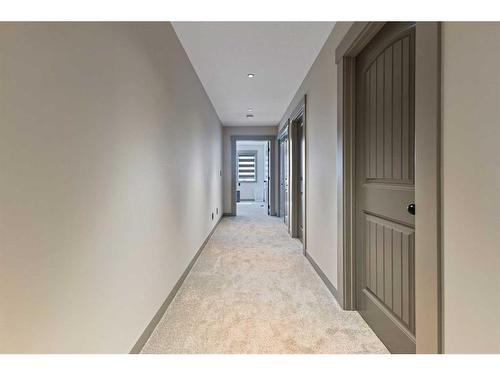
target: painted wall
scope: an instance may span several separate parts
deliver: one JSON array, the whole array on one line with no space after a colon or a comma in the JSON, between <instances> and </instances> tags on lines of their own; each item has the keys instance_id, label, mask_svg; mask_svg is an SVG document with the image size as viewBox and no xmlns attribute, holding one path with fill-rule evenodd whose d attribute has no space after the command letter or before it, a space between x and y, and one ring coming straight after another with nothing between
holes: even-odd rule
<instances>
[{"instance_id":1,"label":"painted wall","mask_svg":"<svg viewBox=\"0 0 500 375\"><path fill-rule=\"evenodd\" d=\"M244 151L257 151L256 162L257 173L255 182L240 182L237 187L240 192L240 200L254 200L258 202L262 202L265 201L265 160L267 147L265 143L261 142L257 142L252 144L237 142L237 152Z\"/></svg>"},{"instance_id":2,"label":"painted wall","mask_svg":"<svg viewBox=\"0 0 500 375\"><path fill-rule=\"evenodd\" d=\"M338 22L335 26L318 56L287 109L280 124L284 124L302 98L307 94L306 109L306 211L307 218L306 235L308 252L336 288L337 284L337 183L336 155L337 149L337 68L334 57L335 49L352 23Z\"/></svg>"},{"instance_id":3,"label":"painted wall","mask_svg":"<svg viewBox=\"0 0 500 375\"><path fill-rule=\"evenodd\" d=\"M131 349L218 220L211 220L211 213L222 207L221 155L222 133L220 122L184 51L169 23L0 23L0 30L0 236L0 352L125 353Z\"/></svg>"},{"instance_id":4,"label":"painted wall","mask_svg":"<svg viewBox=\"0 0 500 375\"><path fill-rule=\"evenodd\" d=\"M497 71L500 64L500 51L497 47L500 40L500 23L446 23L442 27L442 68L443 88L442 116L443 214L444 278L444 348L447 353L500 353L500 240L500 157L498 144L500 139L500 76Z\"/></svg>"},{"instance_id":5,"label":"painted wall","mask_svg":"<svg viewBox=\"0 0 500 375\"><path fill-rule=\"evenodd\" d=\"M277 133L277 126L223 126L223 185L224 213L231 214L231 136L236 135L271 135L275 136ZM275 198L275 202L277 202L278 190L277 166L278 152L277 142L276 144L274 162L274 168Z\"/></svg>"}]
</instances>

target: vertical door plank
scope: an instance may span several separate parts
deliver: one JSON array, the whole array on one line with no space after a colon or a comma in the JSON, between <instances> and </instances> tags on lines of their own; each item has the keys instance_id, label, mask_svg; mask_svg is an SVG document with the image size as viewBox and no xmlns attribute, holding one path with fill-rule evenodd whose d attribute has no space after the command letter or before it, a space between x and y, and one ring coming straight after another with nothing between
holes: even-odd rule
<instances>
[{"instance_id":1,"label":"vertical door plank","mask_svg":"<svg viewBox=\"0 0 500 375\"><path fill-rule=\"evenodd\" d=\"M363 128L362 126L365 146L365 161L364 168L365 178L376 178L372 173L372 171L370 162L371 158L371 114L370 110L371 94L371 78L371 71L369 68L365 73L364 83L365 95L364 121Z\"/></svg>"},{"instance_id":2,"label":"vertical door plank","mask_svg":"<svg viewBox=\"0 0 500 375\"><path fill-rule=\"evenodd\" d=\"M377 177L376 168L377 167L376 162L377 157L376 150L376 116L377 82L377 67L375 62L370 69L370 106L369 110L370 116L370 121L369 125L370 129L370 174L373 178Z\"/></svg>"},{"instance_id":3,"label":"vertical door plank","mask_svg":"<svg viewBox=\"0 0 500 375\"><path fill-rule=\"evenodd\" d=\"M409 254L410 284L409 286L410 290L410 309L409 307L410 313L410 328L412 332L415 332L415 235L414 233L410 235L409 242Z\"/></svg>"},{"instance_id":4,"label":"vertical door plank","mask_svg":"<svg viewBox=\"0 0 500 375\"><path fill-rule=\"evenodd\" d=\"M393 312L400 318L402 314L401 301L402 301L401 294L401 248L402 236L401 232L397 231L393 231L393 259L392 263L393 267Z\"/></svg>"},{"instance_id":5,"label":"vertical door plank","mask_svg":"<svg viewBox=\"0 0 500 375\"><path fill-rule=\"evenodd\" d=\"M400 40L393 45L393 101L392 105L393 137L393 177L396 181L401 179L401 90L402 60L401 56L402 50L402 44Z\"/></svg>"},{"instance_id":6,"label":"vertical door plank","mask_svg":"<svg viewBox=\"0 0 500 375\"><path fill-rule=\"evenodd\" d=\"M383 302L384 298L384 226L381 224L377 224L377 242L376 246L377 250L377 262L376 260L377 266L377 295Z\"/></svg>"},{"instance_id":7,"label":"vertical door plank","mask_svg":"<svg viewBox=\"0 0 500 375\"><path fill-rule=\"evenodd\" d=\"M384 56L382 53L377 59L376 63L377 71L377 79L376 84L377 88L376 95L376 127L377 131L376 140L376 164L377 162L376 171L376 178L384 178Z\"/></svg>"},{"instance_id":8,"label":"vertical door plank","mask_svg":"<svg viewBox=\"0 0 500 375\"><path fill-rule=\"evenodd\" d=\"M410 153L412 152L412 148L410 144L410 133L409 135L410 126L409 122L410 118L410 113L409 109L410 99L409 75L410 73L409 69L410 67L409 63L410 53L409 38L407 37L402 40L402 114L402 121L401 125L402 131L402 177L405 181L410 179L409 167L410 159Z\"/></svg>"},{"instance_id":9,"label":"vertical door plank","mask_svg":"<svg viewBox=\"0 0 500 375\"><path fill-rule=\"evenodd\" d=\"M377 282L376 275L377 277L376 260L376 243L377 245L376 236L377 236L376 229L377 224L371 221L370 222L370 290L376 294L376 288Z\"/></svg>"},{"instance_id":10,"label":"vertical door plank","mask_svg":"<svg viewBox=\"0 0 500 375\"><path fill-rule=\"evenodd\" d=\"M392 64L393 60L392 51L392 46L391 46L385 50L385 64L384 75L385 79L384 86L384 178L388 179L392 179L392 166L393 162L392 149L393 138L392 131L392 73Z\"/></svg>"},{"instance_id":11,"label":"vertical door plank","mask_svg":"<svg viewBox=\"0 0 500 375\"><path fill-rule=\"evenodd\" d=\"M384 258L385 262L384 267L384 279L385 287L384 298L384 302L388 307L392 309L392 290L393 286L392 275L393 271L392 266L392 260L393 256L392 252L393 234L393 230L388 227L384 227Z\"/></svg>"},{"instance_id":12,"label":"vertical door plank","mask_svg":"<svg viewBox=\"0 0 500 375\"><path fill-rule=\"evenodd\" d=\"M409 250L410 246L409 241L409 235L402 235L402 264L401 268L402 276L402 282L401 286L402 290L402 319L406 324L410 324L410 292L409 285L410 287Z\"/></svg>"}]
</instances>

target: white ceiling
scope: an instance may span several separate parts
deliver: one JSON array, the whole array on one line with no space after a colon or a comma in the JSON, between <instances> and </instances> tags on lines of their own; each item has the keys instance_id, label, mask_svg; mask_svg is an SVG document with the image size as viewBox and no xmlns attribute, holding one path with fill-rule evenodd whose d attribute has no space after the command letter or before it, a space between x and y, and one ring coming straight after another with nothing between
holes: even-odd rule
<instances>
[{"instance_id":1,"label":"white ceiling","mask_svg":"<svg viewBox=\"0 0 500 375\"><path fill-rule=\"evenodd\" d=\"M277 125L333 28L335 22L173 22L173 26L221 120L224 125ZM249 107L253 109L254 118L246 119ZM247 77L247 73L254 73L256 77L251 79Z\"/></svg>"}]
</instances>

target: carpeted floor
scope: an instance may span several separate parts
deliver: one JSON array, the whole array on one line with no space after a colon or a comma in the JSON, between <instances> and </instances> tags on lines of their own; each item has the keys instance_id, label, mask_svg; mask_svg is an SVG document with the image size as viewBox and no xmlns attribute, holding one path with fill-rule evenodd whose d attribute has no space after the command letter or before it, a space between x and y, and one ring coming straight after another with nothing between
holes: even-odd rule
<instances>
[{"instance_id":1,"label":"carpeted floor","mask_svg":"<svg viewBox=\"0 0 500 375\"><path fill-rule=\"evenodd\" d=\"M297 240L290 238L281 219L267 216L264 208L254 204L238 204L238 217L223 219L141 353L388 353L386 348L357 313L342 310L302 253L301 245Z\"/></svg>"}]
</instances>

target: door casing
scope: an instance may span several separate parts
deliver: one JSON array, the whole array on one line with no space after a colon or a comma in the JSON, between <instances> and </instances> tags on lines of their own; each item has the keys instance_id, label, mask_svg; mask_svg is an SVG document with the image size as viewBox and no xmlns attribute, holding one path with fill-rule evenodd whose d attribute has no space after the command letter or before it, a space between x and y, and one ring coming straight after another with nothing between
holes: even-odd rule
<instances>
[{"instance_id":1,"label":"door casing","mask_svg":"<svg viewBox=\"0 0 500 375\"><path fill-rule=\"evenodd\" d=\"M299 212L298 205L301 204L299 184L300 184L299 175L300 162L298 149L300 146L298 136L298 130L299 126L303 126L303 135L304 139L303 156L304 191L303 220L303 248L304 254L306 254L307 244L307 133L306 110L306 96L304 96L292 113L289 119L289 140L288 144L289 162L289 196L290 194L289 211L290 235L295 238L299 237L298 228L299 223L298 216Z\"/></svg>"},{"instance_id":2,"label":"door casing","mask_svg":"<svg viewBox=\"0 0 500 375\"><path fill-rule=\"evenodd\" d=\"M279 195L278 204L279 206L278 211L289 231L288 209L289 199L289 189L288 185L289 167L288 142L289 137L288 128L288 119L285 125L282 128L282 129L278 135L279 151L278 156L279 174L279 189L278 191Z\"/></svg>"},{"instance_id":3,"label":"door casing","mask_svg":"<svg viewBox=\"0 0 500 375\"><path fill-rule=\"evenodd\" d=\"M269 141L270 146L269 175L270 181L268 181L270 188L270 199L268 204L270 205L270 215L275 216L276 212L275 198L276 194L276 174L275 172L277 169L275 153L276 145L276 136L272 135L233 135L231 138L231 216L236 216L237 212L236 196L237 186L237 161L236 152L237 141Z\"/></svg>"},{"instance_id":4,"label":"door casing","mask_svg":"<svg viewBox=\"0 0 500 375\"><path fill-rule=\"evenodd\" d=\"M265 156L267 160L265 160L265 171L266 173L264 179L265 177L265 201L267 205L267 209L268 215L271 215L271 183L272 179L271 176L271 148L269 140L266 145ZM278 215L278 212L276 212L276 215Z\"/></svg>"},{"instance_id":5,"label":"door casing","mask_svg":"<svg viewBox=\"0 0 500 375\"><path fill-rule=\"evenodd\" d=\"M441 63L440 22L417 22L415 44L415 201L417 209L415 219L416 234L415 249L415 296L416 353L442 353L442 265L441 236L442 226L441 203L442 190L441 185ZM355 237L355 137L354 130L356 107L356 57L385 24L384 22L354 22L335 51L338 84L337 107L338 222L338 283L339 301L345 310L356 310Z\"/></svg>"}]
</instances>

